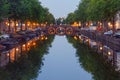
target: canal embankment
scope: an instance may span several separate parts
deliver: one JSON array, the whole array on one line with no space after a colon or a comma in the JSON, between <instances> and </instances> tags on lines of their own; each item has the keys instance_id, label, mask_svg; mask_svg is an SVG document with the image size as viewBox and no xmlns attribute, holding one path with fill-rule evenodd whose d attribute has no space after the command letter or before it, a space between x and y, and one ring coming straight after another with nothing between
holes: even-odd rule
<instances>
[{"instance_id":1,"label":"canal embankment","mask_svg":"<svg viewBox=\"0 0 120 80\"><path fill-rule=\"evenodd\" d=\"M117 52L119 52L120 50L120 38L116 38L112 36L109 36L105 35L101 32L92 31L80 30L80 34L81 34L97 42L100 42L105 45L109 47L113 50Z\"/></svg>"}]
</instances>

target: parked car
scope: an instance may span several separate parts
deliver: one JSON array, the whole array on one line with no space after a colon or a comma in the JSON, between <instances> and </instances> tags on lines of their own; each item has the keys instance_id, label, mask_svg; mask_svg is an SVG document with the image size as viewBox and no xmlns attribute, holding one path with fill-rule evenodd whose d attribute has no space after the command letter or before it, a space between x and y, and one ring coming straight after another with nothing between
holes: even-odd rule
<instances>
[{"instance_id":1,"label":"parked car","mask_svg":"<svg viewBox=\"0 0 120 80\"><path fill-rule=\"evenodd\" d=\"M89 29L91 31L93 31L97 30L97 27L95 26L90 26Z\"/></svg>"},{"instance_id":2,"label":"parked car","mask_svg":"<svg viewBox=\"0 0 120 80\"><path fill-rule=\"evenodd\" d=\"M10 35L6 34L4 34L0 36L0 39L3 39L1 38L5 39L9 39L10 37Z\"/></svg>"},{"instance_id":3,"label":"parked car","mask_svg":"<svg viewBox=\"0 0 120 80\"><path fill-rule=\"evenodd\" d=\"M120 31L119 31L113 34L115 35L112 35L116 38L120 38Z\"/></svg>"},{"instance_id":4,"label":"parked car","mask_svg":"<svg viewBox=\"0 0 120 80\"><path fill-rule=\"evenodd\" d=\"M112 35L113 33L113 31L111 30L103 33L105 34L103 35Z\"/></svg>"},{"instance_id":5,"label":"parked car","mask_svg":"<svg viewBox=\"0 0 120 80\"><path fill-rule=\"evenodd\" d=\"M81 28L81 30L85 30L88 31L90 29L88 28Z\"/></svg>"}]
</instances>

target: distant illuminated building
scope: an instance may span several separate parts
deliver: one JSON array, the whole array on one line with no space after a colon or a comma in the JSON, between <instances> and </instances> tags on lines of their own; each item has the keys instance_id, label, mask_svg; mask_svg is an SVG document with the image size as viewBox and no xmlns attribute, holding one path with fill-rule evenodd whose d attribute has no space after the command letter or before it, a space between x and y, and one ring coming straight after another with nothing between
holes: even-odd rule
<instances>
[{"instance_id":1,"label":"distant illuminated building","mask_svg":"<svg viewBox=\"0 0 120 80\"><path fill-rule=\"evenodd\" d=\"M115 17L116 21L115 23L116 29L120 29L120 10L116 15L116 19Z\"/></svg>"}]
</instances>

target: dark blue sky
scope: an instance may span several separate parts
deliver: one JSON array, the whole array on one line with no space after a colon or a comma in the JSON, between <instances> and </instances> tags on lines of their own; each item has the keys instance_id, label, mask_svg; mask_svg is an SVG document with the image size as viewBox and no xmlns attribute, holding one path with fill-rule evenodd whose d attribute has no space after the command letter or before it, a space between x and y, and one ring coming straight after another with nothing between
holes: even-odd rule
<instances>
[{"instance_id":1,"label":"dark blue sky","mask_svg":"<svg viewBox=\"0 0 120 80\"><path fill-rule=\"evenodd\" d=\"M40 1L44 7L50 8L49 9L49 11L53 14L55 18L64 17L66 17L68 13L75 11L76 8L77 10L77 5L79 4L80 0L40 0Z\"/></svg>"}]
</instances>

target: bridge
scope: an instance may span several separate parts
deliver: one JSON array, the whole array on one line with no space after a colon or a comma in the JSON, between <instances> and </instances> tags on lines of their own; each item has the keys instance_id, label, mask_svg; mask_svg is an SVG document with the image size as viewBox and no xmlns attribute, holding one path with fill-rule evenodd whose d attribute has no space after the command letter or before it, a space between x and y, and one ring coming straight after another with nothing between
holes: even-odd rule
<instances>
[{"instance_id":1,"label":"bridge","mask_svg":"<svg viewBox=\"0 0 120 80\"><path fill-rule=\"evenodd\" d=\"M77 31L78 32L79 31L78 28L77 28L70 26L55 26L57 27L53 26L55 27L50 27L46 28L46 29L48 33L48 34L53 35L75 35Z\"/></svg>"}]
</instances>

